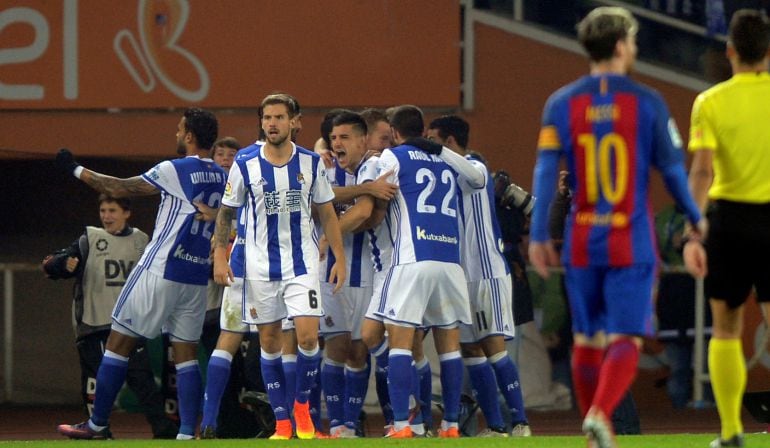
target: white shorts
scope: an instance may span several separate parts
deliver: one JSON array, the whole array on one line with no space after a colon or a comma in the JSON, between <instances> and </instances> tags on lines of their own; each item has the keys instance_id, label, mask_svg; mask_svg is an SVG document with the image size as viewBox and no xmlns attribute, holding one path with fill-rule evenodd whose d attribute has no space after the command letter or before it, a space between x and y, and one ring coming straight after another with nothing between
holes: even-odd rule
<instances>
[{"instance_id":1,"label":"white shorts","mask_svg":"<svg viewBox=\"0 0 770 448\"><path fill-rule=\"evenodd\" d=\"M460 335L462 343L471 343L478 342L489 336L501 335L506 339L512 339L515 333L512 308L512 286L510 274L506 276L466 283L469 293L471 314L474 322L470 325L462 325Z\"/></svg>"},{"instance_id":2,"label":"white shorts","mask_svg":"<svg viewBox=\"0 0 770 448\"><path fill-rule=\"evenodd\" d=\"M137 266L130 274L113 310L112 316L113 320L112 329L125 335L152 339L161 333L170 334L172 341L197 342L200 337L206 311L206 285L194 285L170 281L150 272L143 266Z\"/></svg>"},{"instance_id":3,"label":"white shorts","mask_svg":"<svg viewBox=\"0 0 770 448\"><path fill-rule=\"evenodd\" d=\"M365 314L365 318L382 322L384 317L376 314L378 311L383 312L385 308L385 296L382 294L383 290L383 286L390 270L388 269L383 269L382 271L373 273L373 289L369 304Z\"/></svg>"},{"instance_id":4,"label":"white shorts","mask_svg":"<svg viewBox=\"0 0 770 448\"><path fill-rule=\"evenodd\" d=\"M235 277L230 286L224 287L219 322L221 330L237 333L242 333L257 332L256 326L244 323L242 319L244 298L244 279L240 277Z\"/></svg>"},{"instance_id":5,"label":"white shorts","mask_svg":"<svg viewBox=\"0 0 770 448\"><path fill-rule=\"evenodd\" d=\"M352 306L352 311L350 321L351 340L361 340L362 338L361 332L363 320L371 301L373 286L355 287L346 286L342 288L345 294Z\"/></svg>"},{"instance_id":6,"label":"white shorts","mask_svg":"<svg viewBox=\"0 0 770 448\"><path fill-rule=\"evenodd\" d=\"M463 270L460 264L435 261L421 261L392 267L383 287L383 293L386 297L383 311L377 311L376 314L381 316L390 323L413 326L449 326L458 323L471 324L468 291Z\"/></svg>"},{"instance_id":7,"label":"white shorts","mask_svg":"<svg viewBox=\"0 0 770 448\"><path fill-rule=\"evenodd\" d=\"M320 321L319 333L327 338L327 339L335 335L351 331L351 316L353 312L353 307L344 287L340 289L337 293L333 293L334 285L327 282L321 282L321 291L323 299L323 303L324 317Z\"/></svg>"},{"instance_id":8,"label":"white shorts","mask_svg":"<svg viewBox=\"0 0 770 448\"><path fill-rule=\"evenodd\" d=\"M279 321L286 318L292 319L296 317L309 316L319 317L323 315L323 302L318 277L314 274L306 274L287 280L275 281L245 280L245 296L242 317L243 322L247 324L265 324Z\"/></svg>"}]
</instances>

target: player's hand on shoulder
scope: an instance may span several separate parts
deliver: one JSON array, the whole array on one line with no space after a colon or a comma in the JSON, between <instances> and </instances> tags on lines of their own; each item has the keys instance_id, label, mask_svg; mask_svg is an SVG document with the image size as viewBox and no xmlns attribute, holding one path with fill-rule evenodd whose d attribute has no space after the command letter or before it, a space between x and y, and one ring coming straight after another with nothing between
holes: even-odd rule
<instances>
[{"instance_id":1,"label":"player's hand on shoulder","mask_svg":"<svg viewBox=\"0 0 770 448\"><path fill-rule=\"evenodd\" d=\"M393 198L398 190L398 186L389 181L390 176L394 173L392 169L379 176L376 180L367 183L369 186L370 194L377 199L388 201Z\"/></svg>"},{"instance_id":2,"label":"player's hand on shoulder","mask_svg":"<svg viewBox=\"0 0 770 448\"><path fill-rule=\"evenodd\" d=\"M74 174L75 169L79 166L70 150L66 148L61 148L57 153L55 159L55 165L57 169L66 174Z\"/></svg>"}]
</instances>

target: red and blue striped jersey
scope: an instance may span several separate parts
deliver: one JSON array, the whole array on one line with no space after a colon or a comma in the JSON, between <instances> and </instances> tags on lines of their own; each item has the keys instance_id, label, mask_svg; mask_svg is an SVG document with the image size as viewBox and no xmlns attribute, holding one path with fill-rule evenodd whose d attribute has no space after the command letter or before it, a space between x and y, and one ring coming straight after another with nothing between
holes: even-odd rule
<instances>
[{"instance_id":1,"label":"red and blue striped jersey","mask_svg":"<svg viewBox=\"0 0 770 448\"><path fill-rule=\"evenodd\" d=\"M654 224L648 195L650 170L653 166L661 172L669 191L694 224L700 219L700 214L688 190L681 139L664 101L658 93L624 76L604 74L599 76L586 76L556 91L546 102L538 144L538 155L534 178L534 191L537 198L532 223L532 238L535 242L548 240L547 221L548 208L557 186L560 159L564 157L569 174L569 185L573 192L573 201L566 222L562 258L564 263L573 266L627 266L638 263L655 263L657 259L654 237Z\"/></svg>"}]
</instances>

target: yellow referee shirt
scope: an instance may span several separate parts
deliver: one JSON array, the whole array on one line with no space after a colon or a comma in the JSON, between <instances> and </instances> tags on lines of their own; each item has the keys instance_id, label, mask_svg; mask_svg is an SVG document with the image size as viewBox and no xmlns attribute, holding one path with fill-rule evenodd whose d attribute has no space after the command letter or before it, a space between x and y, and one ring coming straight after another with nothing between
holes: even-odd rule
<instances>
[{"instance_id":1,"label":"yellow referee shirt","mask_svg":"<svg viewBox=\"0 0 770 448\"><path fill-rule=\"evenodd\" d=\"M735 74L731 79L718 84L702 93L695 100L692 111L689 146L689 151L713 150L714 181L708 192L709 198L751 203L770 203L770 76L767 72Z\"/></svg>"}]
</instances>

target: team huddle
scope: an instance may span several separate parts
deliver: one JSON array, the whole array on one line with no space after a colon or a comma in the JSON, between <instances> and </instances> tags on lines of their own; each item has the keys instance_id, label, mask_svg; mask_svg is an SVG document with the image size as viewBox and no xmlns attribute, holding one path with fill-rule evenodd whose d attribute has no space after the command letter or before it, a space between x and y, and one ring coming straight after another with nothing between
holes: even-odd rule
<instances>
[{"instance_id":1,"label":"team huddle","mask_svg":"<svg viewBox=\"0 0 770 448\"><path fill-rule=\"evenodd\" d=\"M83 168L65 148L55 158L60 169L110 197L161 194L154 234L117 298L103 359L97 373L92 415L86 422L56 428L65 436L81 439L111 439L108 422L111 408L127 374L129 357L138 342L166 333L172 342L176 366L180 424L176 439L216 438L218 413L233 357L245 333L259 331L261 377L276 421L272 439L353 438L373 369L388 438L433 437L431 371L421 343L431 331L440 365L442 419L435 427L437 437L459 438L460 401L465 369L486 422L485 437L530 436L517 370L504 345L514 335L511 271L503 253L492 178L481 157L466 152L469 125L454 114L435 119L426 127L421 109L407 104L391 108L386 112L335 110L322 123L322 140L310 151L292 141L301 126L299 102L285 92L265 96L260 105L261 136L255 143L239 150L227 174L208 157L219 128L213 113L189 108L179 122L176 139L183 158L162 162L141 176L121 180ZM547 223L562 161L569 170L566 180L575 197L566 221L562 257L575 337L572 358L573 385L589 446L616 447L610 417L635 378L641 338L651 333L652 296L657 260L650 222L649 173L653 167L661 173L669 192L688 219L687 268L695 275L730 278L715 262L713 243L706 267L705 182L695 201L688 187L680 136L661 95L627 77L636 58L636 21L625 8L597 8L578 24L578 37L589 55L591 73L554 93L545 105L534 176L535 202L528 256L536 271L545 278L557 257ZM195 354L206 312L206 288L213 268L213 280L223 287L219 339L209 361L205 393ZM742 425L722 410L720 367L714 362L716 395L724 430L712 447L743 446ZM736 27L756 27L765 33L764 51L757 54L767 71L767 19L755 14L736 14ZM321 420L320 394L324 395L329 431ZM500 394L511 415L505 422L497 399ZM530 200L522 189L511 189L521 202ZM717 332L711 346L719 347L723 335ZM741 295L728 287L723 298ZM728 395L741 391L737 379Z\"/></svg>"},{"instance_id":2,"label":"team huddle","mask_svg":"<svg viewBox=\"0 0 770 448\"><path fill-rule=\"evenodd\" d=\"M168 332L176 352L180 417L179 439L195 437L202 386L196 361L189 356L202 326L209 251L213 251L213 276L224 288L220 320L222 334L209 363L200 437L215 437L218 408L233 353L228 342L257 327L259 333L262 377L277 422L273 438L353 437L369 383L368 354L373 354L388 437L424 436L432 431L430 367L422 351L422 339L432 329L441 365L444 416L437 432L440 437L457 437L464 356L475 388L486 388L484 407L488 423L487 435L508 436L497 402L498 384L515 419L515 435L529 435L516 368L505 351L504 340L513 337L512 292L509 268L500 251L492 181L485 166L424 137L423 113L413 105L391 108L388 122L393 131L393 148L367 149L368 123L360 113L341 111L330 119L329 150L323 156L296 145L290 138L299 118L299 103L286 93L266 96L260 107L263 139L238 151L226 182L224 172L201 153L214 141L200 136L201 129L216 129L216 118L200 109L189 109L180 123L178 139L189 146L184 158L161 163L139 178L120 180L82 169L67 150L60 151L56 163L85 182L114 196L131 191L161 192L163 198L153 239L127 281L113 311L113 326L98 377L92 418L80 425L60 425L59 431L73 438L105 438L110 407L122 382L128 355L137 340ZM310 393L320 386L326 401L329 435L321 432L320 410L310 407ZM468 125L458 117L443 117L435 123L435 140L455 132L454 125ZM323 368L318 334L326 342Z\"/></svg>"}]
</instances>

